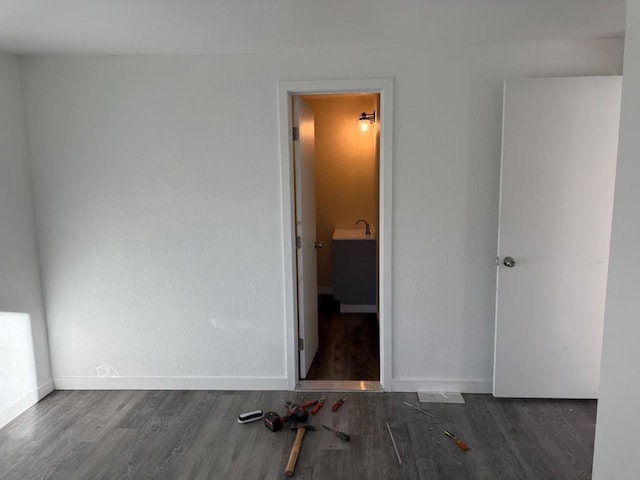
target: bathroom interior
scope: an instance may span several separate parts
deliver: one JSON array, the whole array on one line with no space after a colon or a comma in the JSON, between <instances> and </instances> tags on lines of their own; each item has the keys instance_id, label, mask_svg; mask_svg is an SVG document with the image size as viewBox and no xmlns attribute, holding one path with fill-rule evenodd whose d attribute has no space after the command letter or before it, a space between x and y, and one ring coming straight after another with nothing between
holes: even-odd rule
<instances>
[{"instance_id":1,"label":"bathroom interior","mask_svg":"<svg viewBox=\"0 0 640 480\"><path fill-rule=\"evenodd\" d=\"M379 366L378 287L379 149L379 93L351 93L326 95L303 95L303 99L313 109L315 128L314 161L315 165L316 235L323 248L317 248L318 325L319 335L319 347L306 380L357 380L378 381L380 377Z\"/></svg>"}]
</instances>

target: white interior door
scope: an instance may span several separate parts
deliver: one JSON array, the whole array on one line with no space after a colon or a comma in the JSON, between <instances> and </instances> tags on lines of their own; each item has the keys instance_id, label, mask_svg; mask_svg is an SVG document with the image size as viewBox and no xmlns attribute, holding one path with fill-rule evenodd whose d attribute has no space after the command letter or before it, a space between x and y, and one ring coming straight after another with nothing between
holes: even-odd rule
<instances>
[{"instance_id":1,"label":"white interior door","mask_svg":"<svg viewBox=\"0 0 640 480\"><path fill-rule=\"evenodd\" d=\"M296 193L297 276L298 308L298 322L299 336L302 341L302 349L299 353L300 373L301 378L305 379L318 348L317 274L316 241L315 169L314 162L314 117L310 106L298 96L293 96L293 124L298 132L296 141L294 138L294 158Z\"/></svg>"},{"instance_id":2,"label":"white interior door","mask_svg":"<svg viewBox=\"0 0 640 480\"><path fill-rule=\"evenodd\" d=\"M505 82L503 140L497 286L494 375L494 395L504 397L561 398L597 398L598 392L602 336L617 151L621 88L621 77L582 77L578 78L526 79ZM511 257L515 263L512 267L507 257Z\"/></svg>"}]
</instances>

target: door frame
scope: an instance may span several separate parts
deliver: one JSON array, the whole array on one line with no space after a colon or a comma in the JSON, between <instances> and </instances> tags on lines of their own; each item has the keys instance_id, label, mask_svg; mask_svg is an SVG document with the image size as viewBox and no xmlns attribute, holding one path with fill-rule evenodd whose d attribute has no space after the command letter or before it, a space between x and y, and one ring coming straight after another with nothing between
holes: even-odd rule
<instances>
[{"instance_id":1,"label":"door frame","mask_svg":"<svg viewBox=\"0 0 640 480\"><path fill-rule=\"evenodd\" d=\"M295 390L299 380L299 369L297 344L298 334L296 280L295 217L295 195L291 127L291 96L296 95L312 95L350 93L368 93L380 95L380 122L379 175L379 223L378 228L379 256L379 295L378 304L380 332L380 384L385 391L392 390L392 236L392 179L393 127L393 78L381 78L380 79L279 81L278 89L279 143L280 143L283 241L284 294L286 333L286 385L289 390ZM354 111L354 121L359 113Z\"/></svg>"}]
</instances>

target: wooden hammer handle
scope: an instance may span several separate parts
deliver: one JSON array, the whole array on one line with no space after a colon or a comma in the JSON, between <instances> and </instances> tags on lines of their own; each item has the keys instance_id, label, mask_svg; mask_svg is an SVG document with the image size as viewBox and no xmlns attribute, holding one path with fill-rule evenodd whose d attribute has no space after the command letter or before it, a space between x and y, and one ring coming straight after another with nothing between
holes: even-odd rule
<instances>
[{"instance_id":1,"label":"wooden hammer handle","mask_svg":"<svg viewBox=\"0 0 640 480\"><path fill-rule=\"evenodd\" d=\"M293 476L295 467L297 460L302 444L303 438L306 432L306 428L299 428L297 431L296 437L293 445L287 465L285 471L285 476L289 477Z\"/></svg>"}]
</instances>

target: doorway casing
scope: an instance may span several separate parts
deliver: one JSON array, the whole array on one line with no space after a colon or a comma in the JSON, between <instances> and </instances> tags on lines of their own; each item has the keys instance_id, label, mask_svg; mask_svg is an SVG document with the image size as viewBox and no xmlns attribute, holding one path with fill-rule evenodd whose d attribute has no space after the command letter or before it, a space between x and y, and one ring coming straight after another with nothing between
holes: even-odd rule
<instances>
[{"instance_id":1,"label":"doorway casing","mask_svg":"<svg viewBox=\"0 0 640 480\"><path fill-rule=\"evenodd\" d=\"M299 380L297 303L296 288L295 210L295 196L291 128L291 96L296 95L313 95L351 93L380 94L379 205L379 223L378 230L379 252L379 298L378 302L380 330L380 383L383 389L390 391L392 387L392 298L391 284L392 240L392 186L393 78L384 79L288 81L279 81L279 128L281 167L282 211L283 227L284 291L286 326L286 382L288 390L294 390Z\"/></svg>"}]
</instances>

